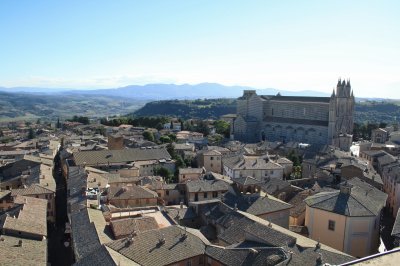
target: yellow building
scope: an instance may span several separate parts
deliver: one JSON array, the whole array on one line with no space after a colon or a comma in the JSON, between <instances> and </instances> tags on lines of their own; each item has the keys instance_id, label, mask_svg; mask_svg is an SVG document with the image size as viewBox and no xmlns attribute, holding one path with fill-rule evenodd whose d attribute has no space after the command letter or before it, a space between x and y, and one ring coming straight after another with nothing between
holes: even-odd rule
<instances>
[{"instance_id":1,"label":"yellow building","mask_svg":"<svg viewBox=\"0 0 400 266\"><path fill-rule=\"evenodd\" d=\"M357 178L353 178L345 183L341 184L339 191L327 192L321 192L305 199L306 205L305 226L307 226L309 233L309 237L322 243L356 257L364 257L378 252L379 240L379 232L381 211L385 204L388 195Z\"/></svg>"}]
</instances>

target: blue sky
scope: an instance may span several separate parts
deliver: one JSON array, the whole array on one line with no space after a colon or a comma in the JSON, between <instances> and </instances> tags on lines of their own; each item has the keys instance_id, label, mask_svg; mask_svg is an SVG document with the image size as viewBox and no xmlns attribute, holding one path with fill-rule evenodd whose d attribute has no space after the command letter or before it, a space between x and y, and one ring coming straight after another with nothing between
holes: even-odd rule
<instances>
[{"instance_id":1,"label":"blue sky","mask_svg":"<svg viewBox=\"0 0 400 266\"><path fill-rule=\"evenodd\" d=\"M58 88L104 88L125 86L131 84L164 83L187 83L216 82L227 85L245 85L260 88L274 88L288 90L302 90L307 89L330 92L335 85L339 77L351 79L356 96L400 98L396 90L400 89L400 1L233 1L211 0L107 1L93 0L77 1L2 0L0 6L0 87L28 86Z\"/></svg>"}]
</instances>

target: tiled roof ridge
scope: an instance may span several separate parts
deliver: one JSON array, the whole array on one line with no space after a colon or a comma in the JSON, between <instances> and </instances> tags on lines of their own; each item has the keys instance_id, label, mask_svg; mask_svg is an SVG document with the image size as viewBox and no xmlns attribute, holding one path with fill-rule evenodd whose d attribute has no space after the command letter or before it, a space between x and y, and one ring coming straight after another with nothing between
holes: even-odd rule
<instances>
[{"instance_id":1,"label":"tiled roof ridge","mask_svg":"<svg viewBox=\"0 0 400 266\"><path fill-rule=\"evenodd\" d=\"M361 205L365 208L364 209L368 210L368 213L369 211L372 215L376 215L370 210L370 208L366 206L357 199L354 194L350 193L350 196ZM347 207L348 209L348 205L347 203ZM350 210L349 213L350 215Z\"/></svg>"}]
</instances>

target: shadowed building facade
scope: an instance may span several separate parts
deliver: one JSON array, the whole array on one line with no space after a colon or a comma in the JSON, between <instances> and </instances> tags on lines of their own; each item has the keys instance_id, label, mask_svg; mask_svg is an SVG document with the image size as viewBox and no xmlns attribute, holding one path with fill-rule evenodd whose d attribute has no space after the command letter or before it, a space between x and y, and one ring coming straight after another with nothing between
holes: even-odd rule
<instances>
[{"instance_id":1,"label":"shadowed building facade","mask_svg":"<svg viewBox=\"0 0 400 266\"><path fill-rule=\"evenodd\" d=\"M339 80L336 88L330 97L318 97L284 96L278 95L272 96L257 95L255 90L245 90L242 96L237 99L237 116L233 124L233 130L234 139L246 142L257 142L262 140L287 142L292 141L307 143L317 145L334 145L344 150L349 150L352 140L354 107L355 103L355 98L351 89L350 81Z\"/></svg>"}]
</instances>

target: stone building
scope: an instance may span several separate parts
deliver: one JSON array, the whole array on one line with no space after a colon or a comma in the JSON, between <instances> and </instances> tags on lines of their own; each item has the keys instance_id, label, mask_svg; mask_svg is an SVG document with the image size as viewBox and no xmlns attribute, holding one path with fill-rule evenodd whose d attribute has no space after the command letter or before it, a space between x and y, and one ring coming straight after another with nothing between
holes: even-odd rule
<instances>
[{"instance_id":1,"label":"stone building","mask_svg":"<svg viewBox=\"0 0 400 266\"><path fill-rule=\"evenodd\" d=\"M282 96L279 94L275 96L271 96L257 95L255 90L245 90L243 96L239 97L237 103L237 117L234 121L232 130L235 139L247 142L257 142L262 140L287 142L292 141L307 143L315 145L334 145L344 150L349 150L352 141L353 123L353 118L355 99L351 88L350 81L339 80L336 88L330 97L312 97Z\"/></svg>"}]
</instances>

